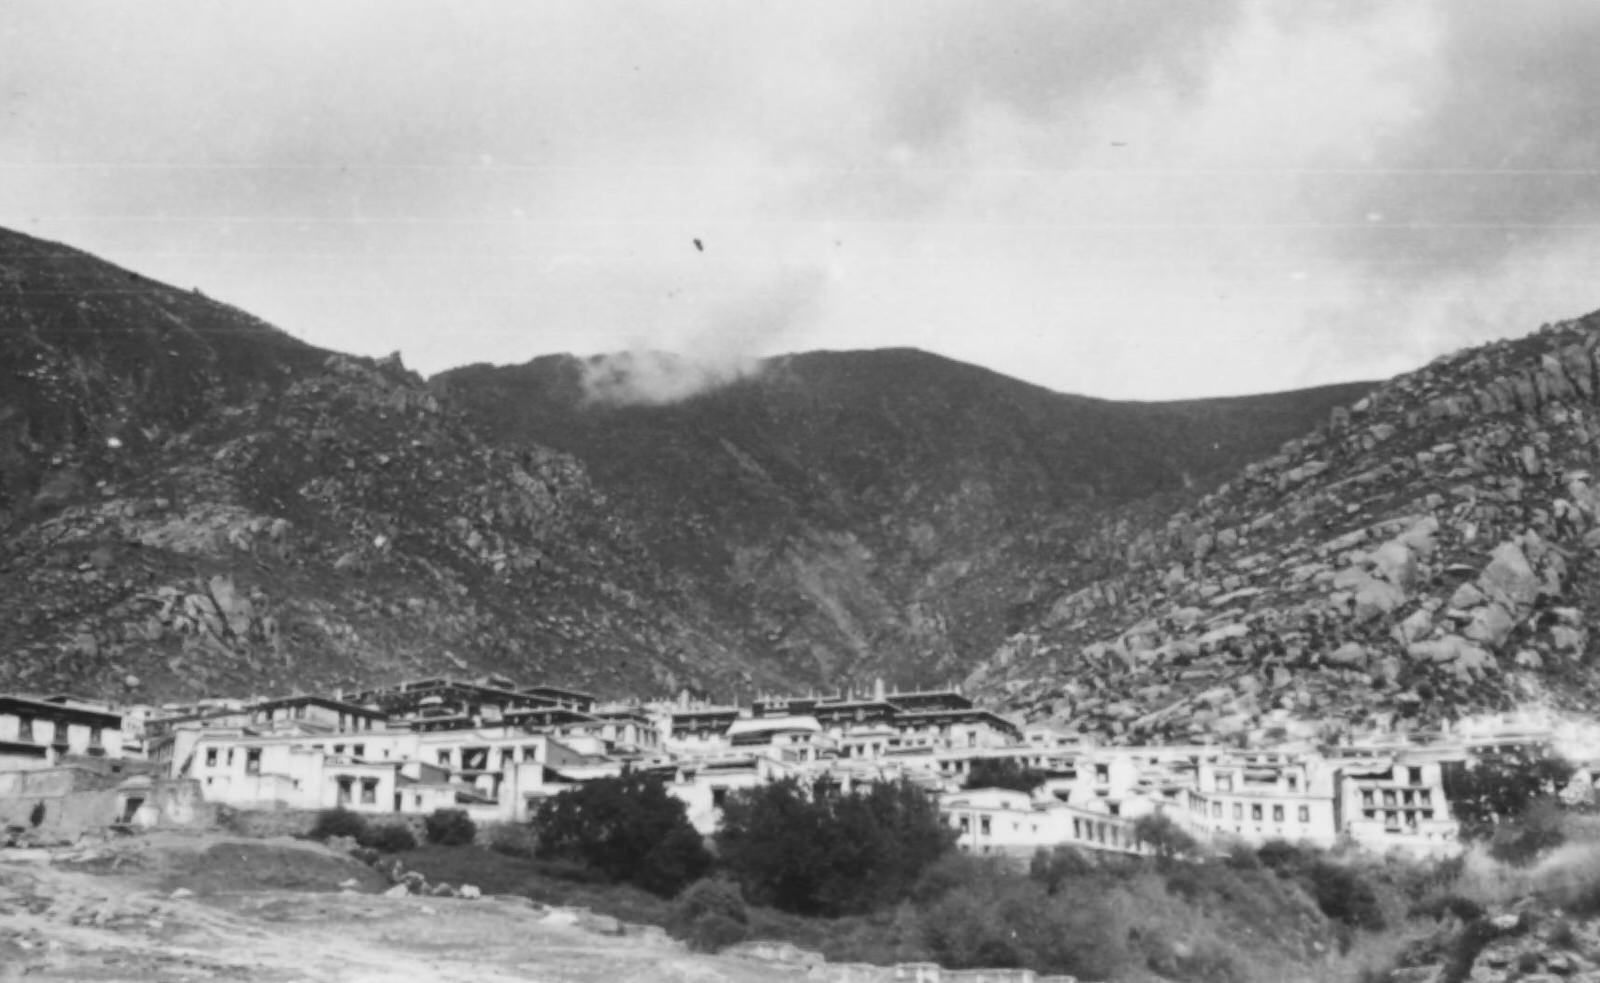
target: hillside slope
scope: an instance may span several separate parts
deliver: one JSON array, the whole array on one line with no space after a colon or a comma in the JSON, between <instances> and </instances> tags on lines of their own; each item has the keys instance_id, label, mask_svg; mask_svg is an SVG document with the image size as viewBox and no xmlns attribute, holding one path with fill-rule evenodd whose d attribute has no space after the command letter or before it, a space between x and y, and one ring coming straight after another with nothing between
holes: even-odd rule
<instances>
[{"instance_id":1,"label":"hillside slope","mask_svg":"<svg viewBox=\"0 0 1600 983\"><path fill-rule=\"evenodd\" d=\"M918 351L818 353L776 359L734 383L666 405L615 405L591 399L584 362L559 356L512 368L470 367L426 383L399 362L329 354L202 295L153 282L67 247L0 232L0 649L0 688L61 689L149 698L363 683L407 674L493 671L563 680L608 694L697 691L725 698L760 690L886 679L909 686L959 678L1062 589L1107 571L1117 552L1093 536L1112 509L1152 515L1358 396L1365 386L1174 404L1121 404L1062 395Z\"/></svg>"},{"instance_id":2,"label":"hillside slope","mask_svg":"<svg viewBox=\"0 0 1600 983\"><path fill-rule=\"evenodd\" d=\"M1533 704L1588 708L1599 691L1589 624L1600 611L1597 452L1600 448L1600 382L1596 373L1600 315L1545 327L1531 336L1454 353L1380 387L1175 515L1108 522L1095 537L1113 560L1105 575L1059 591L1041 617L1012 635L967 682L1018 711L1117 739L1264 738L1283 731L1376 726L1423 730L1465 712Z\"/></svg>"},{"instance_id":3,"label":"hillside slope","mask_svg":"<svg viewBox=\"0 0 1600 983\"><path fill-rule=\"evenodd\" d=\"M607 691L672 689L754 678L690 599L662 580L574 459L537 447L503 450L479 442L397 358L375 361L321 352L220 304L132 275L82 253L7 233L0 269L0 474L5 492L0 531L0 687L156 697L355 684L402 674L493 671L557 678Z\"/></svg>"},{"instance_id":4,"label":"hillside slope","mask_svg":"<svg viewBox=\"0 0 1600 983\"><path fill-rule=\"evenodd\" d=\"M1035 597L1095 558L1079 550L1081 536L1109 507L1206 485L1360 396L1369 386L1340 386L1267 396L1160 404L1120 403L1059 394L914 349L796 354L768 360L732 383L668 404L617 404L594 379L615 387L628 362L555 356L512 367L472 366L434 378L434 388L465 409L474 428L490 443L537 442L577 457L659 564L734 627L746 652L812 682L882 678L909 686L964 676L975 654L991 651Z\"/></svg>"}]
</instances>

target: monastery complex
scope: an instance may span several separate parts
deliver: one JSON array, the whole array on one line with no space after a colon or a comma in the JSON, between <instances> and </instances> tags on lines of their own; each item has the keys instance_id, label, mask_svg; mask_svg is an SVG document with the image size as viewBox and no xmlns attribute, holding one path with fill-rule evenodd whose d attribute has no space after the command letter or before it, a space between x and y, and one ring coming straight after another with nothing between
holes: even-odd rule
<instances>
[{"instance_id":1,"label":"monastery complex","mask_svg":"<svg viewBox=\"0 0 1600 983\"><path fill-rule=\"evenodd\" d=\"M703 834L713 832L729 792L792 776L811 789L844 791L878 780L908 779L936 794L961 848L974 852L1031 854L1037 847L1067 846L1139 853L1133 826L1140 817L1162 813L1203 841L1297 841L1327 847L1344 842L1377 851L1443 856L1459 850L1458 828L1445 793L1443 769L1489 750L1555 743L1563 734L1550 718L1502 717L1438 734L1321 740L1288 724L1269 746L1220 745L1156 746L1098 745L1049 725L1022 725L975 705L957 689L865 693L758 698L748 707L690 702L604 703L583 691L490 679L431 678L361 692L119 708L69 696L0 696L0 825L46 822L63 831L182 824L218 806L258 812L342 808L369 814L425 815L439 808L462 808L478 823L527 823L543 800L575 785L630 769L658 773ZM1004 760L1045 777L1033 792L965 787L975 765ZM1592 785L1591 756L1579 753L1579 784Z\"/></svg>"}]
</instances>

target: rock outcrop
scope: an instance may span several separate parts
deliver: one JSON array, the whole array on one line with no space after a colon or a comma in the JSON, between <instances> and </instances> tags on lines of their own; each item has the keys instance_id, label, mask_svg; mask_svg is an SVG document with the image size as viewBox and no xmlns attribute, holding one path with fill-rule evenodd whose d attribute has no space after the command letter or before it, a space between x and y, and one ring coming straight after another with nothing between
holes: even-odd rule
<instances>
[{"instance_id":1,"label":"rock outcrop","mask_svg":"<svg viewBox=\"0 0 1600 983\"><path fill-rule=\"evenodd\" d=\"M1587 625L1600 603L1592 582L1600 538L1600 502L1593 475L1600 456L1599 316L1546 327L1529 337L1455 353L1383 386L1168 518L1139 514L1106 523L1097 539L1122 547L1103 577L1069 585L1039 620L1018 632L967 679L970 685L1029 717L1054 719L1115 739L1257 739L1360 727L1421 729L1466 712L1536 702L1581 707L1597 692Z\"/></svg>"}]
</instances>

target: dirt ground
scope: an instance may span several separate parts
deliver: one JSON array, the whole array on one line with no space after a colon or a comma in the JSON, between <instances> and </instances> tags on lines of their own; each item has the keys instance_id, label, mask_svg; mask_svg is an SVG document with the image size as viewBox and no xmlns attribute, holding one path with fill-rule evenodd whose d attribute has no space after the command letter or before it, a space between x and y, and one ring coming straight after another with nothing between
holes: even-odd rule
<instances>
[{"instance_id":1,"label":"dirt ground","mask_svg":"<svg viewBox=\"0 0 1600 983\"><path fill-rule=\"evenodd\" d=\"M251 840L213 834L158 833L65 850L0 850L0 981L179 981L248 980L254 983L375 983L391 981L601 983L688 981L750 983L803 980L803 970L690 953L658 933L608 935L606 924L585 924L568 910L544 909L522 898L490 897L475 899L382 896L387 883L365 866L315 843L292 840Z\"/></svg>"}]
</instances>

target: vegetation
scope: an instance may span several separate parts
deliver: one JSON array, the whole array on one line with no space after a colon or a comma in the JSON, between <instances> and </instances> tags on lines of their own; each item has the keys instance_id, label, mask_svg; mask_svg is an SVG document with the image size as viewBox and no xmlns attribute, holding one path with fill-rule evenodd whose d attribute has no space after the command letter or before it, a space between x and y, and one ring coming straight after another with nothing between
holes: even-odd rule
<instances>
[{"instance_id":1,"label":"vegetation","mask_svg":"<svg viewBox=\"0 0 1600 983\"><path fill-rule=\"evenodd\" d=\"M962 788L967 789L998 788L1030 793L1045 782L1046 776L1043 772L1028 768L1013 759L979 759L974 761Z\"/></svg>"},{"instance_id":2,"label":"vegetation","mask_svg":"<svg viewBox=\"0 0 1600 983\"><path fill-rule=\"evenodd\" d=\"M668 927L673 935L684 940L695 950L713 952L746 938L749 930L749 912L737 883L721 878L711 878L698 881L683 892L675 902Z\"/></svg>"},{"instance_id":3,"label":"vegetation","mask_svg":"<svg viewBox=\"0 0 1600 983\"><path fill-rule=\"evenodd\" d=\"M1195 838L1170 817L1162 813L1151 813L1136 819L1133 829L1134 835L1139 842L1150 847L1161 860L1170 860L1180 856L1195 855L1199 850L1199 845Z\"/></svg>"},{"instance_id":4,"label":"vegetation","mask_svg":"<svg viewBox=\"0 0 1600 983\"><path fill-rule=\"evenodd\" d=\"M609 881L630 883L661 896L671 896L706 873L712 858L688 819L684 803L670 794L659 777L639 772L629 772L617 777L592 781L559 794L541 805L533 823L538 833L537 858L576 862L604 875Z\"/></svg>"},{"instance_id":5,"label":"vegetation","mask_svg":"<svg viewBox=\"0 0 1600 983\"><path fill-rule=\"evenodd\" d=\"M414 850L418 845L418 841L410 825L404 822L391 822L371 826L358 839L359 845L385 853L394 853Z\"/></svg>"},{"instance_id":6,"label":"vegetation","mask_svg":"<svg viewBox=\"0 0 1600 983\"><path fill-rule=\"evenodd\" d=\"M440 808L435 810L425 819L425 829L428 842L444 846L459 846L473 843L476 836L476 826L465 810Z\"/></svg>"},{"instance_id":7,"label":"vegetation","mask_svg":"<svg viewBox=\"0 0 1600 983\"><path fill-rule=\"evenodd\" d=\"M507 856L527 859L534 857L538 839L531 825L511 823L503 823L493 827L489 832L488 845L491 850Z\"/></svg>"},{"instance_id":8,"label":"vegetation","mask_svg":"<svg viewBox=\"0 0 1600 983\"><path fill-rule=\"evenodd\" d=\"M348 837L360 841L368 834L368 822L364 816L343 808L321 810L318 814L308 835L312 839L324 841L336 837Z\"/></svg>"},{"instance_id":9,"label":"vegetation","mask_svg":"<svg viewBox=\"0 0 1600 983\"><path fill-rule=\"evenodd\" d=\"M1446 768L1444 787L1454 816L1461 822L1464 839L1492 839L1498 827L1521 819L1538 799L1555 796L1572 777L1574 766L1547 747L1518 749L1484 757L1472 765Z\"/></svg>"},{"instance_id":10,"label":"vegetation","mask_svg":"<svg viewBox=\"0 0 1600 983\"><path fill-rule=\"evenodd\" d=\"M940 816L935 799L911 782L881 783L843 795L812 795L792 778L737 792L728 799L716 840L722 866L753 901L800 914L831 916L861 913L884 907L907 897L921 873L953 845L954 834Z\"/></svg>"}]
</instances>

